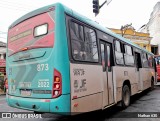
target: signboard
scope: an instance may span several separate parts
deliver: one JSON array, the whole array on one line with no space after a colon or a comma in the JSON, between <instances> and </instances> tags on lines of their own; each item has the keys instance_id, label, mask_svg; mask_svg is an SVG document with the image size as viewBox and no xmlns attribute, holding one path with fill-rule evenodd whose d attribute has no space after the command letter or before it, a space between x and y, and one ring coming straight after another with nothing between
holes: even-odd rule
<instances>
[{"instance_id":1,"label":"signboard","mask_svg":"<svg viewBox=\"0 0 160 121\"><path fill-rule=\"evenodd\" d=\"M6 75L6 68L4 67L0 67L0 74L2 74Z\"/></svg>"},{"instance_id":2,"label":"signboard","mask_svg":"<svg viewBox=\"0 0 160 121\"><path fill-rule=\"evenodd\" d=\"M0 67L6 67L6 60L4 59L0 59Z\"/></svg>"}]
</instances>

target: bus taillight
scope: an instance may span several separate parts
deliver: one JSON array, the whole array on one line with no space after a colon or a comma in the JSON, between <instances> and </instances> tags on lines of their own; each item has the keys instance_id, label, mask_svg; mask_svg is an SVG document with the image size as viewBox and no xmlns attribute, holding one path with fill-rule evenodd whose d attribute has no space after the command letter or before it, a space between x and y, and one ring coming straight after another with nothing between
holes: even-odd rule
<instances>
[{"instance_id":1,"label":"bus taillight","mask_svg":"<svg viewBox=\"0 0 160 121\"><path fill-rule=\"evenodd\" d=\"M52 97L55 98L59 97L62 93L62 77L60 72L55 69L54 70L54 74L53 87Z\"/></svg>"}]
</instances>

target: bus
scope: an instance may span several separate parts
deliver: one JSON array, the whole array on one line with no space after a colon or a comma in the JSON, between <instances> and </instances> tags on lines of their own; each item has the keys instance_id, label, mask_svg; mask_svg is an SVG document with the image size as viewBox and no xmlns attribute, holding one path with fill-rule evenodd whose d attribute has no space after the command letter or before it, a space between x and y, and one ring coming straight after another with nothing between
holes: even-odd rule
<instances>
[{"instance_id":1,"label":"bus","mask_svg":"<svg viewBox=\"0 0 160 121\"><path fill-rule=\"evenodd\" d=\"M7 55L7 66L8 84L7 101L9 106L26 110L30 110L36 112L47 112L60 114L65 112L69 115L105 109L116 104L121 104L124 109L130 105L131 96L141 92L149 88L153 88L156 78L156 74L154 66L153 54L124 38L112 32L108 29L68 8L60 3L56 3L31 12L23 16L10 25L8 32Z\"/></svg>"},{"instance_id":2,"label":"bus","mask_svg":"<svg viewBox=\"0 0 160 121\"><path fill-rule=\"evenodd\" d=\"M157 82L160 82L160 55L155 55L154 57L155 59L157 72Z\"/></svg>"}]
</instances>

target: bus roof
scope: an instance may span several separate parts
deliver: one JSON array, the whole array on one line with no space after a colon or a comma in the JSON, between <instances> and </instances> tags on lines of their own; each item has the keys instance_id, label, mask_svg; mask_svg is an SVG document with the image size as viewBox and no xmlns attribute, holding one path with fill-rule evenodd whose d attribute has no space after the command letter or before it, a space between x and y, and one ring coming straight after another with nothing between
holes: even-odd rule
<instances>
[{"instance_id":1,"label":"bus roof","mask_svg":"<svg viewBox=\"0 0 160 121\"><path fill-rule=\"evenodd\" d=\"M110 35L116 37L114 38L120 39L120 40L129 44L139 49L143 50L143 51L148 53L152 55L154 55L154 54L150 52L145 49L140 47L129 40L124 38L121 36L113 32L105 27L104 27L100 25L96 22L82 15L81 15L78 13L67 7L60 3L54 3L56 4L49 5L38 9L28 13L28 14L25 15L18 19L9 26L9 29L13 28L13 27L22 22L25 21L25 20L37 15L45 12L50 11L50 8L56 6L54 7L58 7L60 8L66 13L72 16L73 16L79 20L81 20L83 22L87 23L87 24L92 26Z\"/></svg>"}]
</instances>

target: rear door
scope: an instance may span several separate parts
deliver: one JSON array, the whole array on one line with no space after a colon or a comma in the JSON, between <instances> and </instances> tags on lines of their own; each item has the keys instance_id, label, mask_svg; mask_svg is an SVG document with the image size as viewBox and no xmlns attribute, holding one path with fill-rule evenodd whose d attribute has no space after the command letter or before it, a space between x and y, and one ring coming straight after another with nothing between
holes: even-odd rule
<instances>
[{"instance_id":1,"label":"rear door","mask_svg":"<svg viewBox=\"0 0 160 121\"><path fill-rule=\"evenodd\" d=\"M138 80L138 90L141 91L142 91L143 87L143 83L140 77L141 76L140 72L140 68L142 68L141 58L140 53L136 52L135 53L135 57L136 71L135 69L136 76L136 80Z\"/></svg>"},{"instance_id":2,"label":"rear door","mask_svg":"<svg viewBox=\"0 0 160 121\"><path fill-rule=\"evenodd\" d=\"M102 61L102 65L103 73L104 71L106 76L103 77L103 81L107 83L103 83L107 85L103 87L105 87L104 90L105 95L104 96L105 100L104 100L106 104L110 105L110 104L114 103L114 89L113 78L111 61L113 61L113 59L111 55L112 53L112 47L110 43L107 43L103 41L101 41L101 51Z\"/></svg>"}]
</instances>

